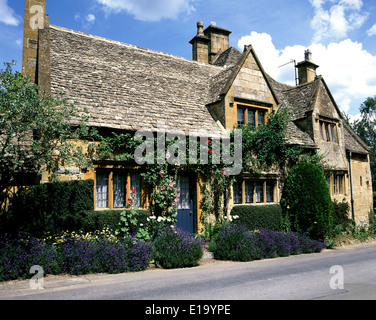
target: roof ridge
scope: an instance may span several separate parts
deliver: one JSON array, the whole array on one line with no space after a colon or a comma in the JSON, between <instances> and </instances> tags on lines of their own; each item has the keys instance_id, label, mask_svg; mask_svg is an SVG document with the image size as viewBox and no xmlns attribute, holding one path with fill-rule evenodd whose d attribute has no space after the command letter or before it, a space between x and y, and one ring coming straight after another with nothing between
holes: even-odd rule
<instances>
[{"instance_id":1,"label":"roof ridge","mask_svg":"<svg viewBox=\"0 0 376 320\"><path fill-rule=\"evenodd\" d=\"M157 54L168 57L194 64L196 64L204 66L215 69L224 69L224 67L210 64L204 63L199 62L172 54L146 48L134 45L119 41L110 39L103 37L94 35L79 31L74 30L59 26L54 25L50 25L50 28L61 31L81 36L84 36L88 38L118 45L137 50L142 51L149 53Z\"/></svg>"}]
</instances>

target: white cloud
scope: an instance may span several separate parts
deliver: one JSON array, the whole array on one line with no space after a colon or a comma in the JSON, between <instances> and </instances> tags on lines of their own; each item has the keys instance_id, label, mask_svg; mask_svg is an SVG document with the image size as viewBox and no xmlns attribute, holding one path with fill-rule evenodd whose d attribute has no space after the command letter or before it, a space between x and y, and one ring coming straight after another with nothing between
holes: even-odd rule
<instances>
[{"instance_id":1,"label":"white cloud","mask_svg":"<svg viewBox=\"0 0 376 320\"><path fill-rule=\"evenodd\" d=\"M134 16L136 20L149 21L159 21L166 18L169 19L173 19L177 18L179 14L184 12L189 13L195 10L192 3L196 0L157 0L159 1L151 0L97 0L98 3L102 4L107 11L116 13L124 11Z\"/></svg>"},{"instance_id":2,"label":"white cloud","mask_svg":"<svg viewBox=\"0 0 376 320\"><path fill-rule=\"evenodd\" d=\"M80 13L76 13L74 17L75 21L80 22L81 22L83 27L86 29L90 28L95 22L96 18L94 14L91 14L91 13L83 17L82 18Z\"/></svg>"},{"instance_id":3,"label":"white cloud","mask_svg":"<svg viewBox=\"0 0 376 320\"><path fill-rule=\"evenodd\" d=\"M374 24L367 32L368 36L372 36L376 35L376 24Z\"/></svg>"},{"instance_id":4,"label":"white cloud","mask_svg":"<svg viewBox=\"0 0 376 320\"><path fill-rule=\"evenodd\" d=\"M310 0L311 3L314 9L314 16L311 21L311 27L315 32L313 42L319 42L322 40L329 39L338 40L346 38L349 31L356 29L362 26L368 17L368 13L362 11L363 4L362 0Z\"/></svg>"},{"instance_id":5,"label":"white cloud","mask_svg":"<svg viewBox=\"0 0 376 320\"><path fill-rule=\"evenodd\" d=\"M322 75L327 83L339 107L344 111L353 113L358 112L359 104L359 100L363 101L366 97L375 95L376 89L376 57L364 49L361 43L351 41L349 38L340 42L332 42L327 45L313 43L309 47L313 55L313 61L320 66L317 73ZM256 32L252 32L251 34L241 38L238 43L238 47L242 50L245 44L252 44L266 72L278 81L294 85L294 69L293 64L277 68L293 59L298 63L304 59L304 51L306 47L300 45L288 46L282 49L276 49L271 36L265 33L260 34Z\"/></svg>"},{"instance_id":6,"label":"white cloud","mask_svg":"<svg viewBox=\"0 0 376 320\"><path fill-rule=\"evenodd\" d=\"M0 22L4 23L8 25L14 26L18 26L19 25L21 21L20 17L16 15L13 9L8 6L7 1L8 0L0 0Z\"/></svg>"}]
</instances>

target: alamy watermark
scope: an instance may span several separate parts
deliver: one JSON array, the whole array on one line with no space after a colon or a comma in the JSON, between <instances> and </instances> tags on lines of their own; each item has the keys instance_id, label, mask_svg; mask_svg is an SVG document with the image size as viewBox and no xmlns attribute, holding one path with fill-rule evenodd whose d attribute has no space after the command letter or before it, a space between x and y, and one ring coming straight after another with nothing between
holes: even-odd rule
<instances>
[{"instance_id":1,"label":"alamy watermark","mask_svg":"<svg viewBox=\"0 0 376 320\"><path fill-rule=\"evenodd\" d=\"M235 129L232 138L229 133L223 134L213 133L202 129L197 131L189 131L188 137L183 130L166 130L166 126L164 122L158 122L156 134L149 130L138 130L134 137L135 141L141 142L135 151L134 157L137 164L141 165L145 164L163 164L167 161L170 165L182 165L189 164L193 165L200 164L225 164L224 173L227 175L237 175L241 173L242 167L242 130Z\"/></svg>"},{"instance_id":2,"label":"alamy watermark","mask_svg":"<svg viewBox=\"0 0 376 320\"><path fill-rule=\"evenodd\" d=\"M39 289L44 289L44 270L42 266L38 265L35 265L30 268L30 274L35 274L30 280L30 288L34 290Z\"/></svg>"},{"instance_id":3,"label":"alamy watermark","mask_svg":"<svg viewBox=\"0 0 376 320\"><path fill-rule=\"evenodd\" d=\"M44 16L45 14L43 6L39 5L34 5L30 7L30 12L32 15L30 19L30 26L32 30L41 29L45 28L44 27Z\"/></svg>"},{"instance_id":4,"label":"alamy watermark","mask_svg":"<svg viewBox=\"0 0 376 320\"><path fill-rule=\"evenodd\" d=\"M335 265L330 268L330 273L335 275L331 277L330 282L330 288L333 290L340 290L344 289L344 270L342 266L338 265Z\"/></svg>"}]
</instances>

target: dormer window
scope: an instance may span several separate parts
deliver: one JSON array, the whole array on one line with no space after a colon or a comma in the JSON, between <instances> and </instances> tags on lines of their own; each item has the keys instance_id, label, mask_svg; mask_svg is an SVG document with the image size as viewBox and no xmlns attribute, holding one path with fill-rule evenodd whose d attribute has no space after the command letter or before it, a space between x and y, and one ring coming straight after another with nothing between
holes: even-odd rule
<instances>
[{"instance_id":1,"label":"dormer window","mask_svg":"<svg viewBox=\"0 0 376 320\"><path fill-rule=\"evenodd\" d=\"M263 108L244 105L237 105L237 125L239 126L246 125L246 124L252 129L254 129L260 126L265 125L266 121L267 112L268 110Z\"/></svg>"},{"instance_id":2,"label":"dormer window","mask_svg":"<svg viewBox=\"0 0 376 320\"><path fill-rule=\"evenodd\" d=\"M337 135L337 125L334 123L332 123L324 121L319 121L320 130L321 140L329 142L333 142L336 143L338 142Z\"/></svg>"}]
</instances>

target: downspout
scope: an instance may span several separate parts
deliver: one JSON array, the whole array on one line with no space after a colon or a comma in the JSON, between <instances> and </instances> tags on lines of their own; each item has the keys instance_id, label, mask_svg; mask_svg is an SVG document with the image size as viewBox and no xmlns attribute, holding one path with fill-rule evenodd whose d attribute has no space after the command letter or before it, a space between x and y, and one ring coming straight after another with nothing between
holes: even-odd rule
<instances>
[{"instance_id":1,"label":"downspout","mask_svg":"<svg viewBox=\"0 0 376 320\"><path fill-rule=\"evenodd\" d=\"M351 204L352 220L355 221L354 204L353 184L352 164L351 160L352 158L352 153L350 150L349 154L349 158L350 176L350 181L351 199Z\"/></svg>"}]
</instances>

